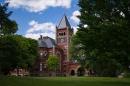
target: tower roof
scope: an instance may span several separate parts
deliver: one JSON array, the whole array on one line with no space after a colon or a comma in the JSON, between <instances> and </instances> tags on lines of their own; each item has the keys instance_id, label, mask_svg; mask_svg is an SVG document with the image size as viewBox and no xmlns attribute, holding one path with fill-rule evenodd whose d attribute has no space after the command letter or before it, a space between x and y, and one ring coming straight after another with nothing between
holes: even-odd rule
<instances>
[{"instance_id":1,"label":"tower roof","mask_svg":"<svg viewBox=\"0 0 130 86\"><path fill-rule=\"evenodd\" d=\"M58 29L62 29L67 28L65 27L71 28L70 24L65 14L60 21L58 26L57 27Z\"/></svg>"}]
</instances>

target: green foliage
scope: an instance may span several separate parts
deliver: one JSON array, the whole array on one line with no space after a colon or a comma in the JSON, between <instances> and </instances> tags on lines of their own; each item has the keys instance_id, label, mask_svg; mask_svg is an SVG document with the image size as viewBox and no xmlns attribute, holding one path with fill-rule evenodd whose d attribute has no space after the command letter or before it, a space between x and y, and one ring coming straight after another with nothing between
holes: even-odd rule
<instances>
[{"instance_id":1,"label":"green foliage","mask_svg":"<svg viewBox=\"0 0 130 86\"><path fill-rule=\"evenodd\" d=\"M0 4L0 35L12 34L16 33L17 29L18 31L17 23L9 18L11 16L12 12L10 11L11 12L6 11L9 9L7 9L8 5L8 3L4 3L6 4Z\"/></svg>"},{"instance_id":2,"label":"green foliage","mask_svg":"<svg viewBox=\"0 0 130 86\"><path fill-rule=\"evenodd\" d=\"M85 64L84 64L87 68L92 69L96 72L97 75L102 76L114 76L122 71L123 72L122 70L127 70L129 65L130 65L130 52L129 54L130 48L127 46L130 46L130 21L130 9L129 11L130 5L130 1L128 0L79 0L79 4L80 8L81 16L79 16L80 20L79 28L74 39L76 39L73 44L75 44L72 46L82 45L83 47L78 48L85 51ZM85 25L88 25L88 27L85 27ZM79 58L81 59L81 55Z\"/></svg>"},{"instance_id":3,"label":"green foliage","mask_svg":"<svg viewBox=\"0 0 130 86\"><path fill-rule=\"evenodd\" d=\"M7 74L9 71L10 70L18 67L25 68L30 68L33 64L35 60L35 59L37 56L37 41L31 39L25 38L21 36L15 35L8 35L0 37L0 68L3 73Z\"/></svg>"},{"instance_id":4,"label":"green foliage","mask_svg":"<svg viewBox=\"0 0 130 86\"><path fill-rule=\"evenodd\" d=\"M77 44L79 43L77 38L76 40L76 35L73 35L70 45L69 54L70 52L70 59L73 60L78 60L76 61L80 62L81 66L84 67L86 63L85 58L86 60L85 55L86 54L84 49L83 48L82 44Z\"/></svg>"},{"instance_id":5,"label":"green foliage","mask_svg":"<svg viewBox=\"0 0 130 86\"><path fill-rule=\"evenodd\" d=\"M58 57L54 55L50 55L48 58L47 63L49 69L55 71L56 71L56 70L59 66L59 61Z\"/></svg>"},{"instance_id":6,"label":"green foliage","mask_svg":"<svg viewBox=\"0 0 130 86\"><path fill-rule=\"evenodd\" d=\"M130 78L130 73L129 72L125 74L124 77L126 78Z\"/></svg>"},{"instance_id":7,"label":"green foliage","mask_svg":"<svg viewBox=\"0 0 130 86\"><path fill-rule=\"evenodd\" d=\"M28 68L28 69L32 66L34 62L36 57L37 57L37 41L35 40L30 39L22 37L23 36L14 35L18 29L17 24L16 22L10 19L10 17L12 13L13 12L8 11L7 6L8 8L8 3L3 3L5 4L0 4L0 72L5 73L3 74L8 74L8 72L12 69L19 67L24 68Z\"/></svg>"}]
</instances>

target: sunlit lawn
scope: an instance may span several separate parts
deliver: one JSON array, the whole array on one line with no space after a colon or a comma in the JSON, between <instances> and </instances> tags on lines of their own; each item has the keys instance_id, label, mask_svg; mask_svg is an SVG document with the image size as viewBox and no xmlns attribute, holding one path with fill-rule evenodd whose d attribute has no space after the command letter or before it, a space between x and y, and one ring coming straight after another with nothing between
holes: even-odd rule
<instances>
[{"instance_id":1,"label":"sunlit lawn","mask_svg":"<svg viewBox=\"0 0 130 86\"><path fill-rule=\"evenodd\" d=\"M130 86L130 78L121 78L123 79L116 78L112 78L96 77L0 77L0 86Z\"/></svg>"}]
</instances>

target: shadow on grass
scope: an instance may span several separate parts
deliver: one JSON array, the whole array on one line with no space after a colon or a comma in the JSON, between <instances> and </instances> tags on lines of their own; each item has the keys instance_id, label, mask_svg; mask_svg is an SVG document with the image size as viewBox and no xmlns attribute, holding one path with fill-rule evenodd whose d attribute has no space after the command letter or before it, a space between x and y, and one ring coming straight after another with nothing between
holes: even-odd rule
<instances>
[{"instance_id":1,"label":"shadow on grass","mask_svg":"<svg viewBox=\"0 0 130 86\"><path fill-rule=\"evenodd\" d=\"M1 77L0 80L0 86L130 86L130 78L119 79L117 78L112 78L96 77Z\"/></svg>"}]
</instances>

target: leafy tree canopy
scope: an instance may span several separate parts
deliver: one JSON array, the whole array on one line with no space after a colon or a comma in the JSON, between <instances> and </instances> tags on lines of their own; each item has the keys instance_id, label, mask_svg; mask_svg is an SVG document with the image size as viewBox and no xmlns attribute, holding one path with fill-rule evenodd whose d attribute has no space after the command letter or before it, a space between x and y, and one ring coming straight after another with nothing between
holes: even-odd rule
<instances>
[{"instance_id":1,"label":"leafy tree canopy","mask_svg":"<svg viewBox=\"0 0 130 86\"><path fill-rule=\"evenodd\" d=\"M32 39L25 38L21 36L17 35L6 35L8 36L4 36L0 37L0 68L2 72L6 74L7 72L8 74L9 70L19 67L24 68L30 68L33 64L35 60L35 59L37 56L37 41L36 41Z\"/></svg>"},{"instance_id":2,"label":"leafy tree canopy","mask_svg":"<svg viewBox=\"0 0 130 86\"><path fill-rule=\"evenodd\" d=\"M12 13L11 11L8 11L7 6L8 8L8 3L4 3L6 4L0 4L0 35L12 34L16 33L16 32L18 29L17 23L13 20L10 19L10 17Z\"/></svg>"},{"instance_id":3,"label":"leafy tree canopy","mask_svg":"<svg viewBox=\"0 0 130 86\"><path fill-rule=\"evenodd\" d=\"M76 34L75 39L77 40L73 41L75 45L76 46L80 44L83 46L78 49L82 50L82 48L85 52L85 61L86 59L85 65L92 69L99 75L110 76L110 75L113 76L117 74L121 69L126 70L127 70L129 65L130 65L130 52L129 54L130 48L129 49L130 43L130 1L128 0L79 0L79 4L78 4L80 7L81 16L79 16L80 20L79 28L77 33Z\"/></svg>"},{"instance_id":4,"label":"leafy tree canopy","mask_svg":"<svg viewBox=\"0 0 130 86\"><path fill-rule=\"evenodd\" d=\"M48 58L47 63L49 69L55 71L57 70L55 69L57 69L59 65L59 61L58 57L54 55L50 55Z\"/></svg>"}]
</instances>

